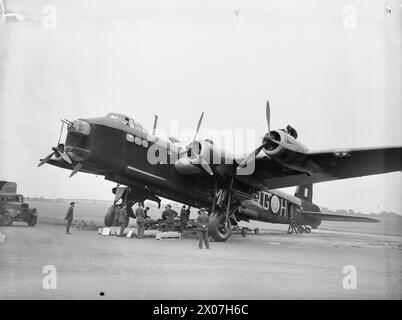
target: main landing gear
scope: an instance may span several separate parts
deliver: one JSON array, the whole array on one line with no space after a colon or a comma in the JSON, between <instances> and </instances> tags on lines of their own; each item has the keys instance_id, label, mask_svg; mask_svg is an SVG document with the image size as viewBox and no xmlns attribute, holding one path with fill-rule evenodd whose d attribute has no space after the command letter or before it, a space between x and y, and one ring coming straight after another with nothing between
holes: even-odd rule
<instances>
[{"instance_id":1,"label":"main landing gear","mask_svg":"<svg viewBox=\"0 0 402 320\"><path fill-rule=\"evenodd\" d=\"M227 240L230 236L232 231L232 224L237 224L237 223L234 217L234 213L237 208L232 206L232 199L233 177L230 181L230 185L227 190L223 189L217 189L217 185L215 184L214 198L213 201L212 213L210 217L209 228L209 234L213 239L215 241L219 242L223 242Z\"/></svg>"}]
</instances>

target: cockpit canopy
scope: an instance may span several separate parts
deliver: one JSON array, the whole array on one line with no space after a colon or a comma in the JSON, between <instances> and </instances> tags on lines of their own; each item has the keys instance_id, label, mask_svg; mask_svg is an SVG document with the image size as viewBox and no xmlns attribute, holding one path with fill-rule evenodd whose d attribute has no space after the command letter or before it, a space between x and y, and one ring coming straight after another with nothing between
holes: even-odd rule
<instances>
[{"instance_id":1,"label":"cockpit canopy","mask_svg":"<svg viewBox=\"0 0 402 320\"><path fill-rule=\"evenodd\" d=\"M135 121L131 118L127 117L126 115L114 113L110 113L105 117L111 119L117 122L120 122L129 127L137 131L147 134L147 130L142 127L142 125Z\"/></svg>"}]
</instances>

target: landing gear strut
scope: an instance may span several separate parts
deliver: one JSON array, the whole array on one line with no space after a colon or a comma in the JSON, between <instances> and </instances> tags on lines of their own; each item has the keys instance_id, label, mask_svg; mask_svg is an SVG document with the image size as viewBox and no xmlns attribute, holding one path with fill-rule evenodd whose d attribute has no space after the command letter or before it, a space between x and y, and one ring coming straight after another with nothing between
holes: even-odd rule
<instances>
[{"instance_id":1,"label":"landing gear strut","mask_svg":"<svg viewBox=\"0 0 402 320\"><path fill-rule=\"evenodd\" d=\"M228 190L220 190L218 194L216 185L215 187L214 197L212 209L212 214L210 218L209 227L209 235L212 236L213 240L219 242L225 241L230 237L232 229L232 225L230 219L231 213L233 213L233 209L231 212L232 197L233 177L230 182L230 186ZM227 197L227 202L225 205L224 203ZM223 193L226 196L222 196Z\"/></svg>"}]
</instances>

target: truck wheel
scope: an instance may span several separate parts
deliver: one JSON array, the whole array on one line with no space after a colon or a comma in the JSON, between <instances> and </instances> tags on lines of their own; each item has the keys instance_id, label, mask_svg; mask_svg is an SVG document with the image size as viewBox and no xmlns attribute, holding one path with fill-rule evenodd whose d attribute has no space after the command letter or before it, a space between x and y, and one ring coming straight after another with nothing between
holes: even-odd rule
<instances>
[{"instance_id":1,"label":"truck wheel","mask_svg":"<svg viewBox=\"0 0 402 320\"><path fill-rule=\"evenodd\" d=\"M37 223L37 216L32 216L27 222L28 226L32 227L36 225Z\"/></svg>"},{"instance_id":2,"label":"truck wheel","mask_svg":"<svg viewBox=\"0 0 402 320\"><path fill-rule=\"evenodd\" d=\"M11 226L13 222L13 219L8 211L6 211L3 216L3 224L6 226Z\"/></svg>"}]
</instances>

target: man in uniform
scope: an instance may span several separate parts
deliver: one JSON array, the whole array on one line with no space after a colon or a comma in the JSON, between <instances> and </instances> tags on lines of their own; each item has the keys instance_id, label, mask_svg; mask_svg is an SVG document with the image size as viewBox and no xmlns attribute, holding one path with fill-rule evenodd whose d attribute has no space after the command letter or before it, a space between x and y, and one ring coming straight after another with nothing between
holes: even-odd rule
<instances>
[{"instance_id":1,"label":"man in uniform","mask_svg":"<svg viewBox=\"0 0 402 320\"><path fill-rule=\"evenodd\" d=\"M289 124L286 128L288 134L292 136L293 138L297 139L298 135L296 130L292 127Z\"/></svg>"},{"instance_id":2,"label":"man in uniform","mask_svg":"<svg viewBox=\"0 0 402 320\"><path fill-rule=\"evenodd\" d=\"M75 203L73 202L71 202L65 217L65 218L63 219L67 221L66 230L66 234L72 234L70 233L70 229L73 219L73 210Z\"/></svg>"},{"instance_id":3,"label":"man in uniform","mask_svg":"<svg viewBox=\"0 0 402 320\"><path fill-rule=\"evenodd\" d=\"M180 228L182 234L186 229L189 215L185 205L183 205L183 206L180 213Z\"/></svg>"},{"instance_id":4,"label":"man in uniform","mask_svg":"<svg viewBox=\"0 0 402 320\"><path fill-rule=\"evenodd\" d=\"M165 219L166 221L166 231L173 231L174 219L175 215L176 217L178 213L171 209L171 205L169 204L165 207L165 211L162 214L162 219Z\"/></svg>"},{"instance_id":5,"label":"man in uniform","mask_svg":"<svg viewBox=\"0 0 402 320\"><path fill-rule=\"evenodd\" d=\"M136 217L137 229L137 233L138 239L142 239L143 238L144 228L145 223L146 213L144 209L144 205L143 202L139 202L138 205L138 207L135 212Z\"/></svg>"},{"instance_id":6,"label":"man in uniform","mask_svg":"<svg viewBox=\"0 0 402 320\"><path fill-rule=\"evenodd\" d=\"M204 240L205 246L208 250L209 249L208 228L209 221L209 217L206 213L206 209L202 208L198 211L198 216L196 221L197 223L197 228L199 239L199 249L202 249L202 244Z\"/></svg>"},{"instance_id":7,"label":"man in uniform","mask_svg":"<svg viewBox=\"0 0 402 320\"><path fill-rule=\"evenodd\" d=\"M120 231L119 236L122 237L124 236L124 230L126 226L127 222L127 215L126 206L123 202L121 205L121 207L118 212L119 214L118 222L120 225Z\"/></svg>"}]
</instances>

